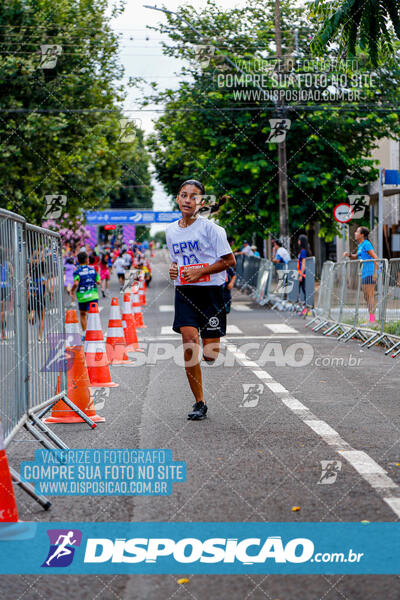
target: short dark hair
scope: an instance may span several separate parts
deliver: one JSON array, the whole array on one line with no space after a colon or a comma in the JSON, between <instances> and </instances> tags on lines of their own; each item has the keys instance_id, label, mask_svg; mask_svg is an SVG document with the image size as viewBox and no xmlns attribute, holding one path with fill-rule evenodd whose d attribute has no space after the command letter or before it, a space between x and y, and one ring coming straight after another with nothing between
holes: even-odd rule
<instances>
[{"instance_id":1,"label":"short dark hair","mask_svg":"<svg viewBox=\"0 0 400 600\"><path fill-rule=\"evenodd\" d=\"M186 185L193 185L199 189L202 195L205 195L205 188L203 184L199 181L194 179L188 179L181 184L179 188L178 193L179 194L182 188Z\"/></svg>"},{"instance_id":2,"label":"short dark hair","mask_svg":"<svg viewBox=\"0 0 400 600\"><path fill-rule=\"evenodd\" d=\"M88 257L88 255L86 251L82 251L78 253L77 258L79 264L84 264L86 261Z\"/></svg>"},{"instance_id":3,"label":"short dark hair","mask_svg":"<svg viewBox=\"0 0 400 600\"><path fill-rule=\"evenodd\" d=\"M273 239L272 242L273 244L277 244L280 247L282 247L282 242L278 239Z\"/></svg>"},{"instance_id":4,"label":"short dark hair","mask_svg":"<svg viewBox=\"0 0 400 600\"><path fill-rule=\"evenodd\" d=\"M92 253L89 257L89 263L90 265L95 264L96 258L97 257L93 254Z\"/></svg>"}]
</instances>

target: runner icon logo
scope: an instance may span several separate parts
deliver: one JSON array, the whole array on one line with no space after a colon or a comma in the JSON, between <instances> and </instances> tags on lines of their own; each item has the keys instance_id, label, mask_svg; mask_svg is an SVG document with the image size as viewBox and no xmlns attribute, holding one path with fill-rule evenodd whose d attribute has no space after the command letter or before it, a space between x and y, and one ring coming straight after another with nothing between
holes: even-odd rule
<instances>
[{"instance_id":1,"label":"runner icon logo","mask_svg":"<svg viewBox=\"0 0 400 600\"><path fill-rule=\"evenodd\" d=\"M242 384L243 388L243 400L239 407L250 407L252 408L257 406L261 395L263 393L264 385L260 383L261 384Z\"/></svg>"},{"instance_id":2,"label":"runner icon logo","mask_svg":"<svg viewBox=\"0 0 400 600\"><path fill-rule=\"evenodd\" d=\"M333 460L320 460L321 466L321 475L318 484L331 484L335 482L338 474L341 470L342 465L341 461Z\"/></svg>"},{"instance_id":3,"label":"runner icon logo","mask_svg":"<svg viewBox=\"0 0 400 600\"><path fill-rule=\"evenodd\" d=\"M216 317L211 317L208 322L209 327L206 329L216 329L219 325L219 319Z\"/></svg>"},{"instance_id":4,"label":"runner icon logo","mask_svg":"<svg viewBox=\"0 0 400 600\"><path fill-rule=\"evenodd\" d=\"M80 546L82 539L82 532L79 530L57 529L52 529L47 531L50 542L50 546L48 554L44 562L41 566L44 567L67 567L72 563L74 556L75 548Z\"/></svg>"}]
</instances>

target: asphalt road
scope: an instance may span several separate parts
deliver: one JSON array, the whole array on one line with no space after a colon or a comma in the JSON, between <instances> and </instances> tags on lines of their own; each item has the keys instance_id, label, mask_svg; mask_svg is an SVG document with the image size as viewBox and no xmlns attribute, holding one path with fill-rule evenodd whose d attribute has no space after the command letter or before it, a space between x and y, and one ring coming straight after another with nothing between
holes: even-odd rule
<instances>
[{"instance_id":1,"label":"asphalt road","mask_svg":"<svg viewBox=\"0 0 400 600\"><path fill-rule=\"evenodd\" d=\"M170 497L91 497L55 497L51 511L46 513L18 489L17 494L20 519L43 521L322 521L396 521L400 515L400 462L398 404L398 364L378 349L362 350L357 342L341 343L334 338L325 338L304 328L305 320L290 313L280 313L253 305L248 297L235 292L233 307L228 319L230 329L222 347L220 364L203 367L203 383L209 407L209 418L201 422L187 421L187 413L193 403L182 366L172 356L179 357L179 337L168 329L172 322L173 289L168 279L166 256L161 252L153 262L153 281L148 291L144 319L147 326L140 334L147 362L141 366L111 367L112 376L121 386L112 390L100 412L107 420L92 431L85 425L54 425L54 430L71 448L170 448L175 460L187 461L187 482L176 484ZM3 598L38 600L45 598L88 600L173 599L205 600L211 598L289 600L397 600L400 596L400 579L395 576L193 576L186 572L189 583L178 585L179 576L2 576ZM21 432L8 448L9 461L17 469L21 460L32 459L37 443ZM340 469L333 484L323 485L321 481L321 461L335 462ZM103 330L107 327L110 299L100 301ZM118 287L114 281L111 290L118 296ZM165 355L157 360L156 353Z\"/></svg>"}]
</instances>

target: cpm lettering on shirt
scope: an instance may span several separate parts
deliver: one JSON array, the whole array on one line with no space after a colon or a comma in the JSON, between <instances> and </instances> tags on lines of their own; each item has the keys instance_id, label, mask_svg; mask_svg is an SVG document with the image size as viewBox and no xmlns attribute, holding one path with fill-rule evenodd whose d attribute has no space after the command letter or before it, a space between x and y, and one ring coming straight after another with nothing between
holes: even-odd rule
<instances>
[{"instance_id":1,"label":"cpm lettering on shirt","mask_svg":"<svg viewBox=\"0 0 400 600\"><path fill-rule=\"evenodd\" d=\"M199 245L199 241L197 240L193 240L195 241L191 241L176 243L172 244L172 246L174 254L184 254L186 250L187 251L191 252L196 251L194 250L200 251Z\"/></svg>"}]
</instances>

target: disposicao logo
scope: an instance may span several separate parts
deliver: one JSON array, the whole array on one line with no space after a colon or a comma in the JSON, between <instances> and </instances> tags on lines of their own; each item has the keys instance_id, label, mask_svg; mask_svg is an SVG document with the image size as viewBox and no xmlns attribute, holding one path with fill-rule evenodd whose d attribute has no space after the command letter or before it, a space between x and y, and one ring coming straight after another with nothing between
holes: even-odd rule
<instances>
[{"instance_id":1,"label":"disposicao logo","mask_svg":"<svg viewBox=\"0 0 400 600\"><path fill-rule=\"evenodd\" d=\"M197 562L204 563L233 563L237 561L248 565L258 563L264 563L267 559L271 559L278 563L302 563L310 560L314 552L314 544L310 539L304 538L291 539L285 546L280 536L271 536L264 540L257 538L248 538L243 540L223 538L211 538L203 541L196 538L185 538L177 541L167 538L133 538L129 539L121 538L113 540L108 538L91 538L87 540L84 563L104 563L110 560L114 563L156 563L160 557L170 557L176 562L185 564Z\"/></svg>"},{"instance_id":2,"label":"disposicao logo","mask_svg":"<svg viewBox=\"0 0 400 600\"><path fill-rule=\"evenodd\" d=\"M50 542L50 546L47 558L41 566L44 567L67 567L72 563L74 556L75 548L80 546L82 539L82 532L79 530L57 529L47 530Z\"/></svg>"}]
</instances>

